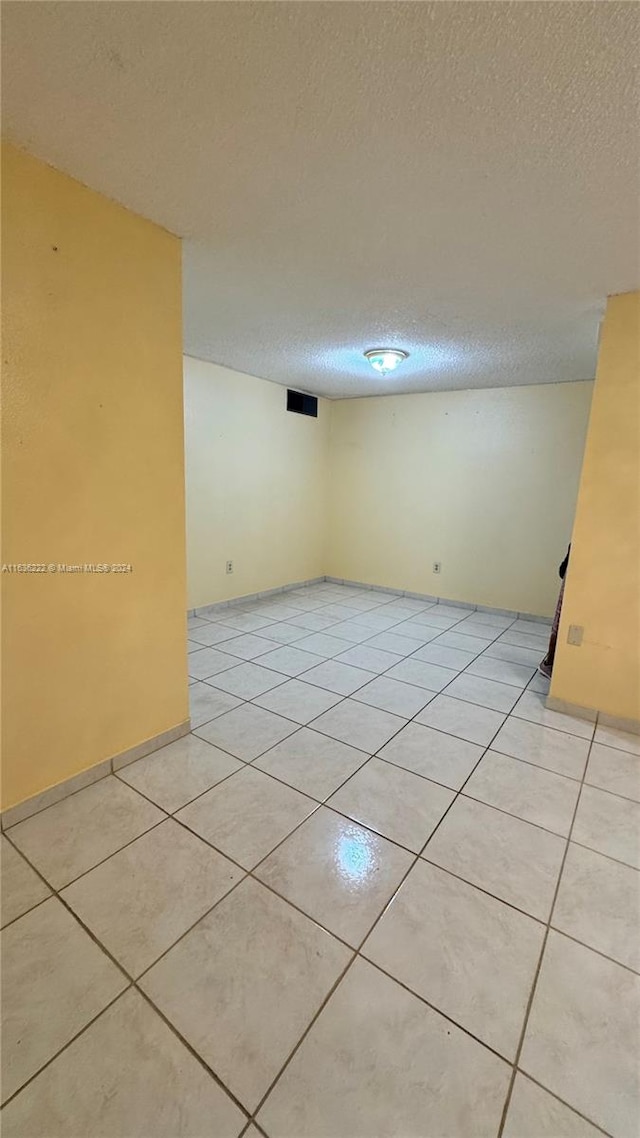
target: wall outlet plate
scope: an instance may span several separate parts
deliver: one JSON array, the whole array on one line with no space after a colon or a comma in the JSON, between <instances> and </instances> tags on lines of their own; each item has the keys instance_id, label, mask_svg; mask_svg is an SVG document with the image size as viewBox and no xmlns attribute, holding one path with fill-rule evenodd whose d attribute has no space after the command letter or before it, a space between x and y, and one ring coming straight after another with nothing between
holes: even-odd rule
<instances>
[{"instance_id":1,"label":"wall outlet plate","mask_svg":"<svg viewBox=\"0 0 640 1138\"><path fill-rule=\"evenodd\" d=\"M438 575L441 571L441 563L437 561L433 563L433 573Z\"/></svg>"},{"instance_id":2,"label":"wall outlet plate","mask_svg":"<svg viewBox=\"0 0 640 1138\"><path fill-rule=\"evenodd\" d=\"M226 562L226 573L228 574L232 574L233 572L233 561L230 560Z\"/></svg>"},{"instance_id":3,"label":"wall outlet plate","mask_svg":"<svg viewBox=\"0 0 640 1138\"><path fill-rule=\"evenodd\" d=\"M583 641L584 627L576 625L570 625L568 630L567 643L574 646L581 646Z\"/></svg>"}]
</instances>

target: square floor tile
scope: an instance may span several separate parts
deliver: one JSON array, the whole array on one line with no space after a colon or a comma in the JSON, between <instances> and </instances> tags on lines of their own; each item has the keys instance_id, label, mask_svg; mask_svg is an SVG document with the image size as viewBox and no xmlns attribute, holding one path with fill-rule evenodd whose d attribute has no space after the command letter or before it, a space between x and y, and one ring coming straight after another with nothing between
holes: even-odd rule
<instances>
[{"instance_id":1,"label":"square floor tile","mask_svg":"<svg viewBox=\"0 0 640 1138\"><path fill-rule=\"evenodd\" d=\"M269 627L274 621L269 617L246 612L239 612L235 613L231 610L221 614L220 619L223 624L239 631L246 632L256 632Z\"/></svg>"},{"instance_id":2,"label":"square floor tile","mask_svg":"<svg viewBox=\"0 0 640 1138\"><path fill-rule=\"evenodd\" d=\"M576 781L493 751L488 751L465 786L464 794L564 836L568 835L580 787Z\"/></svg>"},{"instance_id":3,"label":"square floor tile","mask_svg":"<svg viewBox=\"0 0 640 1138\"><path fill-rule=\"evenodd\" d=\"M3 927L36 906L50 894L50 890L6 838L2 837L0 862L1 874L0 896L1 900L1 926Z\"/></svg>"},{"instance_id":4,"label":"square floor tile","mask_svg":"<svg viewBox=\"0 0 640 1138\"><path fill-rule=\"evenodd\" d=\"M189 692L190 716L192 729L199 726L224 713L241 705L241 700L204 682L194 682Z\"/></svg>"},{"instance_id":5,"label":"square floor tile","mask_svg":"<svg viewBox=\"0 0 640 1138\"><path fill-rule=\"evenodd\" d=\"M549 636L551 632L551 620L531 621L524 619L517 619L510 624L512 632L521 633L519 632L535 635Z\"/></svg>"},{"instance_id":6,"label":"square floor tile","mask_svg":"<svg viewBox=\"0 0 640 1138\"><path fill-rule=\"evenodd\" d=\"M108 776L11 828L11 839L38 871L58 890L165 818L165 814L115 777Z\"/></svg>"},{"instance_id":7,"label":"square floor tile","mask_svg":"<svg viewBox=\"0 0 640 1138\"><path fill-rule=\"evenodd\" d=\"M487 658L492 658L527 666L531 668L537 668L541 660L540 653L534 649L527 648L523 648L510 644L498 640L489 645L483 655Z\"/></svg>"},{"instance_id":8,"label":"square floor tile","mask_svg":"<svg viewBox=\"0 0 640 1138\"><path fill-rule=\"evenodd\" d=\"M193 631L189 631L189 639L194 642L197 651L204 647L212 647L221 643L228 643L240 637L238 631L217 623L202 622L202 627L199 627Z\"/></svg>"},{"instance_id":9,"label":"square floor tile","mask_svg":"<svg viewBox=\"0 0 640 1138\"><path fill-rule=\"evenodd\" d=\"M270 625L262 631L262 638L265 638L272 642L286 644L298 642L308 636L309 634L307 629L291 624L288 620Z\"/></svg>"},{"instance_id":10,"label":"square floor tile","mask_svg":"<svg viewBox=\"0 0 640 1138\"><path fill-rule=\"evenodd\" d=\"M640 804L585 784L582 789L572 837L574 841L634 867L640 870Z\"/></svg>"},{"instance_id":11,"label":"square floor tile","mask_svg":"<svg viewBox=\"0 0 640 1138\"><path fill-rule=\"evenodd\" d=\"M373 673L331 659L325 661L305 674L305 682L311 683L344 696L350 695L375 677Z\"/></svg>"},{"instance_id":12,"label":"square floor tile","mask_svg":"<svg viewBox=\"0 0 640 1138\"><path fill-rule=\"evenodd\" d=\"M381 912L411 864L413 856L387 840L326 808L322 807L265 860L256 872L258 877L329 930L356 948Z\"/></svg>"},{"instance_id":13,"label":"square floor tile","mask_svg":"<svg viewBox=\"0 0 640 1138\"><path fill-rule=\"evenodd\" d=\"M529 690L524 692L513 710L515 716L589 740L593 737L595 723L588 720L563 714L546 708L546 698L544 694Z\"/></svg>"},{"instance_id":14,"label":"square floor tile","mask_svg":"<svg viewBox=\"0 0 640 1138\"><path fill-rule=\"evenodd\" d=\"M640 755L640 735L627 732L601 724L597 725L595 733L595 741L598 743L632 753L636 755Z\"/></svg>"},{"instance_id":15,"label":"square floor tile","mask_svg":"<svg viewBox=\"0 0 640 1138\"><path fill-rule=\"evenodd\" d=\"M313 729L328 735L360 750L372 754L388 741L406 722L400 717L359 702L354 699L346 699L314 721Z\"/></svg>"},{"instance_id":16,"label":"square floor tile","mask_svg":"<svg viewBox=\"0 0 640 1138\"><path fill-rule=\"evenodd\" d=\"M255 761L255 766L320 801L325 799L367 760L368 754L313 730L304 728L274 747Z\"/></svg>"},{"instance_id":17,"label":"square floor tile","mask_svg":"<svg viewBox=\"0 0 640 1138\"><path fill-rule=\"evenodd\" d=\"M237 659L231 655L222 652L215 648L203 648L199 651L190 653L188 657L188 672L192 678L203 680L233 667L237 664Z\"/></svg>"},{"instance_id":18,"label":"square floor tile","mask_svg":"<svg viewBox=\"0 0 640 1138\"><path fill-rule=\"evenodd\" d=\"M324 658L332 658L341 654L345 651L345 641L328 633L319 632L309 635L305 635L304 639L298 642L298 647L302 650L312 653Z\"/></svg>"},{"instance_id":19,"label":"square floor tile","mask_svg":"<svg viewBox=\"0 0 640 1138\"><path fill-rule=\"evenodd\" d=\"M389 678L407 682L434 692L438 692L448 685L456 677L456 672L438 665L422 662L412 657L402 661L391 669L387 674Z\"/></svg>"},{"instance_id":20,"label":"square floor tile","mask_svg":"<svg viewBox=\"0 0 640 1138\"><path fill-rule=\"evenodd\" d=\"M389 763L373 758L328 800L330 806L416 853L421 849L455 797L454 793L446 788Z\"/></svg>"},{"instance_id":21,"label":"square floor tile","mask_svg":"<svg viewBox=\"0 0 640 1138\"><path fill-rule=\"evenodd\" d=\"M546 727L523 719L519 719L512 715L508 718L492 743L493 750L528 762L574 779L581 779L585 769L590 744L588 740Z\"/></svg>"},{"instance_id":22,"label":"square floor tile","mask_svg":"<svg viewBox=\"0 0 640 1138\"><path fill-rule=\"evenodd\" d=\"M294 908L253 880L244 881L206 917L143 978L141 986L182 1035L248 1109L255 1108L349 960L351 951Z\"/></svg>"},{"instance_id":23,"label":"square floor tile","mask_svg":"<svg viewBox=\"0 0 640 1138\"><path fill-rule=\"evenodd\" d=\"M242 705L198 729L195 734L246 762L250 762L272 746L297 730L296 724L265 709L252 705Z\"/></svg>"},{"instance_id":24,"label":"square floor tile","mask_svg":"<svg viewBox=\"0 0 640 1138\"><path fill-rule=\"evenodd\" d=\"M251 767L245 768L180 811L176 816L180 821L242 866L250 870L317 807L317 802Z\"/></svg>"},{"instance_id":25,"label":"square floor tile","mask_svg":"<svg viewBox=\"0 0 640 1138\"><path fill-rule=\"evenodd\" d=\"M356 614L353 618L355 622L363 625L371 629L373 634L377 632L383 632L400 623L400 619L395 614L391 614L387 612L386 606L383 605L372 611L366 611Z\"/></svg>"},{"instance_id":26,"label":"square floor tile","mask_svg":"<svg viewBox=\"0 0 640 1138\"><path fill-rule=\"evenodd\" d=\"M518 697L518 689L498 682L471 675L468 671L454 679L447 689L447 695L494 710L507 713L512 709Z\"/></svg>"},{"instance_id":27,"label":"square floor tile","mask_svg":"<svg viewBox=\"0 0 640 1138\"><path fill-rule=\"evenodd\" d=\"M469 618L456 624L455 629L456 633L487 642L490 642L501 634L502 629L475 619ZM473 617L478 617L474 612Z\"/></svg>"},{"instance_id":28,"label":"square floor tile","mask_svg":"<svg viewBox=\"0 0 640 1138\"><path fill-rule=\"evenodd\" d=\"M302 650L297 646L283 646L273 650L261 659L261 663L266 667L270 668L279 673L290 676L296 676L311 669L315 666L322 663L324 659L321 655Z\"/></svg>"},{"instance_id":29,"label":"square floor tile","mask_svg":"<svg viewBox=\"0 0 640 1138\"><path fill-rule=\"evenodd\" d=\"M241 634L236 634L234 639L228 642L225 648L225 652L229 654L245 660L250 661L266 654L274 650L274 642L271 640L253 633Z\"/></svg>"},{"instance_id":30,"label":"square floor tile","mask_svg":"<svg viewBox=\"0 0 640 1138\"><path fill-rule=\"evenodd\" d=\"M409 620L393 626L393 633L410 640L414 643L415 648L419 647L437 638L443 630L441 628L432 626L413 620Z\"/></svg>"},{"instance_id":31,"label":"square floor tile","mask_svg":"<svg viewBox=\"0 0 640 1138\"><path fill-rule=\"evenodd\" d=\"M327 616L335 619L336 623L341 621L348 620L358 616L361 612L358 608L339 602L327 604L322 610L323 614Z\"/></svg>"},{"instance_id":32,"label":"square floor tile","mask_svg":"<svg viewBox=\"0 0 640 1138\"><path fill-rule=\"evenodd\" d=\"M506 628L514 624L515 614L500 613L487 611L480 608L468 614L466 618L467 622L471 622L486 625L504 630Z\"/></svg>"},{"instance_id":33,"label":"square floor tile","mask_svg":"<svg viewBox=\"0 0 640 1138\"><path fill-rule=\"evenodd\" d=\"M539 673L535 673L527 686L527 690L535 692L548 697L550 689L550 679Z\"/></svg>"},{"instance_id":34,"label":"square floor tile","mask_svg":"<svg viewBox=\"0 0 640 1138\"><path fill-rule=\"evenodd\" d=\"M597 743L592 744L585 781L589 784L633 800L640 802L640 757L626 752Z\"/></svg>"},{"instance_id":35,"label":"square floor tile","mask_svg":"<svg viewBox=\"0 0 640 1138\"><path fill-rule=\"evenodd\" d=\"M491 742L504 720L503 714L441 694L435 697L417 717L417 722L485 747Z\"/></svg>"},{"instance_id":36,"label":"square floor tile","mask_svg":"<svg viewBox=\"0 0 640 1138\"><path fill-rule=\"evenodd\" d=\"M416 640L403 635L399 635L395 632L385 632L375 636L371 639L367 641L367 647L375 648L390 652L397 656L405 657L411 654L418 648L422 646L428 641L429 637L425 637L424 640Z\"/></svg>"},{"instance_id":37,"label":"square floor tile","mask_svg":"<svg viewBox=\"0 0 640 1138\"><path fill-rule=\"evenodd\" d=\"M405 718L412 717L427 704L435 695L425 689L404 682L391 679L386 676L379 676L353 694L353 699L358 701Z\"/></svg>"},{"instance_id":38,"label":"square floor tile","mask_svg":"<svg viewBox=\"0 0 640 1138\"><path fill-rule=\"evenodd\" d=\"M301 628L309 632L318 632L323 631L336 625L335 618L325 616L320 613L310 612L300 612L297 616L288 618L287 623Z\"/></svg>"},{"instance_id":39,"label":"square floor tile","mask_svg":"<svg viewBox=\"0 0 640 1138\"><path fill-rule=\"evenodd\" d=\"M144 835L64 890L61 895L86 926L134 978L147 968L243 877L242 870L173 820L169 820Z\"/></svg>"},{"instance_id":40,"label":"square floor tile","mask_svg":"<svg viewBox=\"0 0 640 1138\"><path fill-rule=\"evenodd\" d=\"M474 660L476 653L459 649L441 644L436 640L417 650L412 658L423 662L436 664L458 672L465 668Z\"/></svg>"},{"instance_id":41,"label":"square floor tile","mask_svg":"<svg viewBox=\"0 0 640 1138\"><path fill-rule=\"evenodd\" d=\"M260 706L301 724L306 724L340 701L342 697L326 690L296 679L292 679L257 698L253 701Z\"/></svg>"},{"instance_id":42,"label":"square floor tile","mask_svg":"<svg viewBox=\"0 0 640 1138\"><path fill-rule=\"evenodd\" d=\"M640 877L637 870L571 842L568 850L552 920L554 927L640 973Z\"/></svg>"},{"instance_id":43,"label":"square floor tile","mask_svg":"<svg viewBox=\"0 0 640 1138\"><path fill-rule=\"evenodd\" d=\"M616 1138L637 1138L640 1079L637 1057L640 1016L640 977L552 930L547 942L520 1060L521 1068L566 1102Z\"/></svg>"},{"instance_id":44,"label":"square floor tile","mask_svg":"<svg viewBox=\"0 0 640 1138\"><path fill-rule=\"evenodd\" d=\"M491 639L467 635L456 629L441 634L434 643L441 646L445 646L461 650L470 653L474 656L486 649L491 643Z\"/></svg>"},{"instance_id":45,"label":"square floor tile","mask_svg":"<svg viewBox=\"0 0 640 1138\"><path fill-rule=\"evenodd\" d=\"M591 1125L545 1090L518 1072L515 1081L502 1138L559 1138L602 1138L602 1132Z\"/></svg>"},{"instance_id":46,"label":"square floor tile","mask_svg":"<svg viewBox=\"0 0 640 1138\"><path fill-rule=\"evenodd\" d=\"M367 643L350 648L339 657L339 662L353 665L376 674L384 672L400 661L402 657L397 654L387 652L378 648L373 648Z\"/></svg>"},{"instance_id":47,"label":"square floor tile","mask_svg":"<svg viewBox=\"0 0 640 1138\"><path fill-rule=\"evenodd\" d=\"M235 771L242 768L243 763L194 735L190 734L159 750L119 770L118 777L166 811L172 813Z\"/></svg>"},{"instance_id":48,"label":"square floor tile","mask_svg":"<svg viewBox=\"0 0 640 1138\"><path fill-rule=\"evenodd\" d=\"M5 1108L2 1117L4 1138L25 1138L29 1135L51 1138L84 1138L98 1133L95 1120L99 1119L100 1138L148 1137L159 1138L191 1138L206 1134L208 1138L237 1138L246 1123L246 1117L141 996L131 989L106 1010L91 1026Z\"/></svg>"},{"instance_id":49,"label":"square floor tile","mask_svg":"<svg viewBox=\"0 0 640 1138\"><path fill-rule=\"evenodd\" d=\"M550 630L540 625L541 632L536 634L515 631L510 627L500 634L499 640L500 642L513 644L522 647L527 647L540 653L542 658L545 654L547 650L549 641Z\"/></svg>"},{"instance_id":50,"label":"square floor tile","mask_svg":"<svg viewBox=\"0 0 640 1138\"><path fill-rule=\"evenodd\" d=\"M456 790L461 787L483 754L483 748L474 744L454 737L418 723L410 723L379 751L380 757L406 769Z\"/></svg>"},{"instance_id":51,"label":"square floor tile","mask_svg":"<svg viewBox=\"0 0 640 1138\"><path fill-rule=\"evenodd\" d=\"M413 868L362 948L364 955L511 1061L515 1056L544 935L544 925L435 866L419 861Z\"/></svg>"},{"instance_id":52,"label":"square floor tile","mask_svg":"<svg viewBox=\"0 0 640 1138\"><path fill-rule=\"evenodd\" d=\"M442 612L439 605L432 608L416 614L412 617L412 622L418 625L423 625L429 628L445 631L456 625L465 614L457 615L453 617L447 616Z\"/></svg>"},{"instance_id":53,"label":"square floor tile","mask_svg":"<svg viewBox=\"0 0 640 1138\"><path fill-rule=\"evenodd\" d=\"M123 974L92 940L58 900L52 897L7 927L1 935L3 976L2 1027L2 1095L4 1101L13 1094L64 1046L129 983Z\"/></svg>"},{"instance_id":54,"label":"square floor tile","mask_svg":"<svg viewBox=\"0 0 640 1138\"><path fill-rule=\"evenodd\" d=\"M193 631L199 628L205 628L210 622L204 619L196 617L189 617L187 622L187 626L189 634Z\"/></svg>"},{"instance_id":55,"label":"square floor tile","mask_svg":"<svg viewBox=\"0 0 640 1138\"><path fill-rule=\"evenodd\" d=\"M547 920L553 899L565 848L564 840L533 825L461 796L456 801L423 852L424 858L443 867L501 899L542 920Z\"/></svg>"},{"instance_id":56,"label":"square floor tile","mask_svg":"<svg viewBox=\"0 0 640 1138\"><path fill-rule=\"evenodd\" d=\"M505 1063L364 960L358 959L334 992L256 1118L269 1135L285 1138L419 1138L428 1134L442 1138L496 1138L511 1071Z\"/></svg>"},{"instance_id":57,"label":"square floor tile","mask_svg":"<svg viewBox=\"0 0 640 1138\"><path fill-rule=\"evenodd\" d=\"M475 675L524 689L534 673L534 667L497 659L488 655L482 655L470 663L467 670L468 674Z\"/></svg>"},{"instance_id":58,"label":"square floor tile","mask_svg":"<svg viewBox=\"0 0 640 1138\"><path fill-rule=\"evenodd\" d=\"M268 691L284 682L284 675L265 666L251 662L237 665L221 675L216 676L215 683L217 687L244 700L249 700Z\"/></svg>"}]
</instances>

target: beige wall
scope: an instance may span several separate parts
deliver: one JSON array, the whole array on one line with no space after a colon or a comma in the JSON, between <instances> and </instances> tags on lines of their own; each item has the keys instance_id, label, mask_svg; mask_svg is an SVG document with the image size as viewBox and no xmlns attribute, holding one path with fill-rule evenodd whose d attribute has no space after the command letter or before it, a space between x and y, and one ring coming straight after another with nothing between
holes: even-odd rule
<instances>
[{"instance_id":1,"label":"beige wall","mask_svg":"<svg viewBox=\"0 0 640 1138\"><path fill-rule=\"evenodd\" d=\"M320 399L318 419L287 412L285 387L205 362L184 357L185 403L188 574L189 609L319 576L325 572L329 404ZM224 564L231 559L235 565L233 575L226 575Z\"/></svg>"},{"instance_id":2,"label":"beige wall","mask_svg":"<svg viewBox=\"0 0 640 1138\"><path fill-rule=\"evenodd\" d=\"M640 720L640 292L609 298L602 332L594 394L580 485L573 542L551 691L552 697L627 719ZM579 647L567 645L568 624L584 626L583 644Z\"/></svg>"},{"instance_id":3,"label":"beige wall","mask_svg":"<svg viewBox=\"0 0 640 1138\"><path fill-rule=\"evenodd\" d=\"M171 235L13 147L3 147L3 563L131 563L131 574L3 573L2 700L3 755L2 804L6 808L183 722L188 716L186 664L180 242Z\"/></svg>"},{"instance_id":4,"label":"beige wall","mask_svg":"<svg viewBox=\"0 0 640 1138\"><path fill-rule=\"evenodd\" d=\"M344 400L332 404L330 536L326 566L332 576L442 596L446 598L543 615L553 613L558 587L557 568L570 538L592 386L592 382ZM443 563L440 576L431 572L434 561Z\"/></svg>"}]
</instances>

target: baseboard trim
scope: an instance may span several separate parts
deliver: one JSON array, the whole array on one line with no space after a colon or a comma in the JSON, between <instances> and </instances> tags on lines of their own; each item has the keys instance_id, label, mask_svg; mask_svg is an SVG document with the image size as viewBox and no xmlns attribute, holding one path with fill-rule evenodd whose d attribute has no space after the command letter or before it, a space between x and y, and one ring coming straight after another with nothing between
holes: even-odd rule
<instances>
[{"instance_id":1,"label":"baseboard trim","mask_svg":"<svg viewBox=\"0 0 640 1138\"><path fill-rule=\"evenodd\" d=\"M113 773L143 757L177 740L190 732L191 727L190 718L174 727L148 740L113 757L111 761Z\"/></svg>"},{"instance_id":2,"label":"baseboard trim","mask_svg":"<svg viewBox=\"0 0 640 1138\"><path fill-rule=\"evenodd\" d=\"M163 747L189 733L190 729L190 719L144 742L69 778L54 786L4 810L0 816L0 826L3 831L36 814L77 792L91 785L132 762Z\"/></svg>"},{"instance_id":3,"label":"baseboard trim","mask_svg":"<svg viewBox=\"0 0 640 1138\"><path fill-rule=\"evenodd\" d=\"M597 725L612 728L627 732L627 733L640 735L640 720L629 718L619 717L600 712Z\"/></svg>"},{"instance_id":4,"label":"baseboard trim","mask_svg":"<svg viewBox=\"0 0 640 1138\"><path fill-rule=\"evenodd\" d=\"M246 604L317 584L323 583L326 579L325 577L318 577L301 581L250 594L240 595L240 596L198 607L187 612L188 617L205 617L228 608L237 606L241 607Z\"/></svg>"},{"instance_id":5,"label":"baseboard trim","mask_svg":"<svg viewBox=\"0 0 640 1138\"><path fill-rule=\"evenodd\" d=\"M597 710L578 705L552 696L548 696L545 702L546 707L550 710L586 720L595 723L598 719L599 714Z\"/></svg>"},{"instance_id":6,"label":"baseboard trim","mask_svg":"<svg viewBox=\"0 0 640 1138\"><path fill-rule=\"evenodd\" d=\"M474 611L525 620L547 626L551 626L551 618L522 611L510 610L444 597L369 583L329 576L324 576L297 582L252 594L248 594L188 610L187 617L206 617L235 606L239 607L276 595L280 595L322 583L333 584L355 589L372 591L391 596L422 600L428 603L452 606L474 612Z\"/></svg>"}]
</instances>

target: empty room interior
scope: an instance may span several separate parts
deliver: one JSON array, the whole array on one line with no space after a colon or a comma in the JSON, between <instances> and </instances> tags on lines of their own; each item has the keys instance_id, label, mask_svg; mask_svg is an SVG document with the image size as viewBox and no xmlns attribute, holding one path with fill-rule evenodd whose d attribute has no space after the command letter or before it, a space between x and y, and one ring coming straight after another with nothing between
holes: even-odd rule
<instances>
[{"instance_id":1,"label":"empty room interior","mask_svg":"<svg viewBox=\"0 0 640 1138\"><path fill-rule=\"evenodd\" d=\"M34 1L2 3L2 998L1 1135L13 1138L639 1138L640 1124L640 11L638 3L360 0Z\"/></svg>"}]
</instances>

